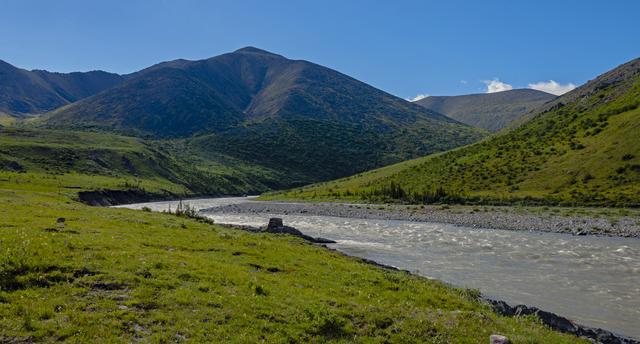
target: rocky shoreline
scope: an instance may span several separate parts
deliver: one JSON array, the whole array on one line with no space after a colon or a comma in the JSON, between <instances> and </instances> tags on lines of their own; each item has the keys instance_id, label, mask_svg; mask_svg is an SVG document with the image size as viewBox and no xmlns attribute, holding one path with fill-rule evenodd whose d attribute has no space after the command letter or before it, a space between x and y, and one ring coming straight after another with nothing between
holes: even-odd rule
<instances>
[{"instance_id":1,"label":"rocky shoreline","mask_svg":"<svg viewBox=\"0 0 640 344\"><path fill-rule=\"evenodd\" d=\"M523 212L518 212L509 208L456 206L452 207L444 206L371 205L336 203L296 203L251 201L246 203L229 205L205 209L203 213L232 213L328 216L353 218L447 223L475 228L491 228L508 230L537 231L564 233L579 235L596 235L640 238L640 217L636 215L615 216L614 218L604 216L579 214L573 215L563 215L550 212L542 214Z\"/></svg>"}]
</instances>

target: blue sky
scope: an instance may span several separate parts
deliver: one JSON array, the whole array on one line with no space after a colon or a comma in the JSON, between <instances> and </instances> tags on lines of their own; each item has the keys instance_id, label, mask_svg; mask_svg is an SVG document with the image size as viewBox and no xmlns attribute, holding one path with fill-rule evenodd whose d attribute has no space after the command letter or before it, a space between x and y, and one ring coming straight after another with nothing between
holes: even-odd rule
<instances>
[{"instance_id":1,"label":"blue sky","mask_svg":"<svg viewBox=\"0 0 640 344\"><path fill-rule=\"evenodd\" d=\"M332 68L406 99L418 94L445 95L476 93L513 87L518 88L541 82L541 87L548 87L551 79L558 83L556 90L571 83L579 85L601 73L640 55L640 0L581 1L347 1L188 1L65 1L2 0L0 14L0 59L26 69L37 68L63 72L99 69L121 73L128 73L161 61L179 58L199 59L213 56L251 45L297 59L306 59Z\"/></svg>"}]
</instances>

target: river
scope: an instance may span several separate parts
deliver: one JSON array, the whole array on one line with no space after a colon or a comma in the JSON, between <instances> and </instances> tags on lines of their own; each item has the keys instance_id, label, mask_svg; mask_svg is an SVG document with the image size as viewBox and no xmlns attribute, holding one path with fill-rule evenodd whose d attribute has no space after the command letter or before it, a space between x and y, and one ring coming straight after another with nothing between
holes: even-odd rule
<instances>
[{"instance_id":1,"label":"river","mask_svg":"<svg viewBox=\"0 0 640 344\"><path fill-rule=\"evenodd\" d=\"M419 222L273 214L207 214L205 210L203 214L220 223L264 226L271 216L283 217L285 224L298 228L307 235L336 239L337 243L330 246L348 254L366 258L407 270L426 277L438 279L459 286L479 289L484 295L511 303L533 306L570 318L584 325L598 327L640 339L640 239L588 236L574 236L566 234L471 228L447 224ZM183 201L199 210L229 204L249 202L250 198L218 198ZM176 208L178 202L154 202L121 206L138 210L144 206L159 211Z\"/></svg>"}]
</instances>

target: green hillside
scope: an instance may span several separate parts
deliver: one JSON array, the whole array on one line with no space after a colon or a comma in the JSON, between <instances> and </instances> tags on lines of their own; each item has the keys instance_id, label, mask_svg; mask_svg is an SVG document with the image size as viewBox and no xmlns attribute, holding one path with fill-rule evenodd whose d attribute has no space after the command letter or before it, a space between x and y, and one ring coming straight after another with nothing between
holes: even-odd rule
<instances>
[{"instance_id":1,"label":"green hillside","mask_svg":"<svg viewBox=\"0 0 640 344\"><path fill-rule=\"evenodd\" d=\"M320 199L356 199L380 201L398 201L415 203L432 202L536 203L623 206L639 206L640 200L640 60L636 59L609 72L579 88L547 104L535 114L530 115L526 122L510 131L471 146L406 162L335 181L268 196L274 198Z\"/></svg>"},{"instance_id":2,"label":"green hillside","mask_svg":"<svg viewBox=\"0 0 640 344\"><path fill-rule=\"evenodd\" d=\"M290 179L283 173L240 161L224 155L201 152L188 146L179 140L167 141L151 141L103 133L93 133L72 131L7 128L0 127L0 171L25 172L54 180L70 174L75 175L84 187L119 189L140 188L156 194L169 193L177 196L200 195L220 195L257 193L291 184ZM95 181L97 185L88 185L87 180ZM103 185L102 181L118 180Z\"/></svg>"},{"instance_id":3,"label":"green hillside","mask_svg":"<svg viewBox=\"0 0 640 344\"><path fill-rule=\"evenodd\" d=\"M280 184L289 187L342 177L374 168L475 142L486 136L486 131L465 125L445 116L406 101L331 69L304 60L294 60L256 48L248 47L234 52L198 61L177 60L161 63L127 76L125 81L96 95L60 108L33 122L45 127L109 132L159 140L186 139L196 150L210 154L224 155L279 171L285 171L293 183L287 183L287 177Z\"/></svg>"},{"instance_id":4,"label":"green hillside","mask_svg":"<svg viewBox=\"0 0 640 344\"><path fill-rule=\"evenodd\" d=\"M443 151L478 140L485 134L481 131L468 127L461 130L460 124L442 123L435 127L431 125L425 120L416 120L415 127L409 126L390 125L390 129L382 133L359 124L348 124L331 121L297 117L287 119L271 118L247 124L220 134L205 135L188 140L192 145L201 151L222 152L248 162L284 172L297 181L297 186L348 175L439 151Z\"/></svg>"}]
</instances>

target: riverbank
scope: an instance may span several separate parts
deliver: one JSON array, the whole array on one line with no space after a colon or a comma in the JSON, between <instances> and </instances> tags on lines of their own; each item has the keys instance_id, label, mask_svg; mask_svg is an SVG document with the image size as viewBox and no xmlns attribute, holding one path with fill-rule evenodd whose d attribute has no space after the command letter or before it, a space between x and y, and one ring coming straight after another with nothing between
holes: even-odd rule
<instances>
[{"instance_id":1,"label":"riverbank","mask_svg":"<svg viewBox=\"0 0 640 344\"><path fill-rule=\"evenodd\" d=\"M491 334L503 334L517 342L563 343L588 342L549 329L532 319L500 317L464 289L398 272L383 270L292 237L245 233L189 218L156 212L86 206L62 192L54 179L33 179L30 184L8 179L0 182L0 205L4 211L0 225L3 249L0 253L0 342L20 343L65 341L76 342L384 342L485 343Z\"/></svg>"},{"instance_id":2,"label":"riverbank","mask_svg":"<svg viewBox=\"0 0 640 344\"><path fill-rule=\"evenodd\" d=\"M525 208L514 207L480 206L392 205L394 204L376 205L337 203L304 203L257 201L252 201L239 204L231 204L204 210L205 213L272 214L329 216L351 218L445 223L477 228L489 228L509 230L554 232L578 235L597 235L640 238L640 214L639 210L617 209L564 208L533 207Z\"/></svg>"},{"instance_id":3,"label":"riverbank","mask_svg":"<svg viewBox=\"0 0 640 344\"><path fill-rule=\"evenodd\" d=\"M573 335L577 337L584 338L592 340L596 343L607 344L640 344L640 342L632 338L617 334L604 329L582 325L563 316L534 307L523 305L511 305L504 301L486 297L479 294L477 299L485 302L490 305L494 312L503 316L514 317L534 316L539 319L541 323L556 331ZM402 270L394 266L386 265L370 259L354 256L323 244L321 247L331 251L376 267L382 269L405 273L408 275L413 275L417 278L425 278L406 270ZM255 233L262 233L269 232L268 227L256 227L243 225L227 224L218 224L226 228L233 229ZM313 243L321 243L314 240L300 232L296 230L291 235L301 237ZM282 220L271 218L269 225L270 227L273 220Z\"/></svg>"}]
</instances>

